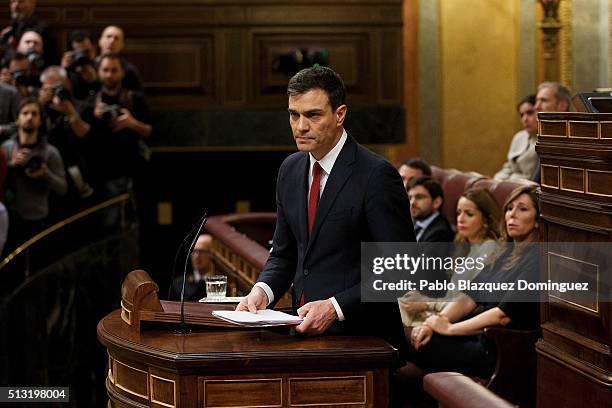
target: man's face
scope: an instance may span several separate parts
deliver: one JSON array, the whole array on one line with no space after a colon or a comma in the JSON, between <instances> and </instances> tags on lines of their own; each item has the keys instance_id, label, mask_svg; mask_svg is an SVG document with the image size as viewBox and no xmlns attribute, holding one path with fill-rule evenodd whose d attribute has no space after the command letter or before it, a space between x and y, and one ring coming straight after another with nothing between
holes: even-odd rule
<instances>
[{"instance_id":1,"label":"man's face","mask_svg":"<svg viewBox=\"0 0 612 408\"><path fill-rule=\"evenodd\" d=\"M72 49L75 51L79 50L85 52L88 56L91 61L92 61L96 58L94 46L89 38L86 38L82 41L73 41L71 44Z\"/></svg>"},{"instance_id":2,"label":"man's face","mask_svg":"<svg viewBox=\"0 0 612 408\"><path fill-rule=\"evenodd\" d=\"M313 89L302 94L293 96L289 96L289 104L288 108L291 128L298 150L305 152L310 152L318 161L322 158L333 148L340 138L342 134L342 126L347 109L346 105L341 105L333 112L326 92L321 89Z\"/></svg>"},{"instance_id":3,"label":"man's face","mask_svg":"<svg viewBox=\"0 0 612 408\"><path fill-rule=\"evenodd\" d=\"M124 71L119 60L115 59L103 58L98 69L98 75L100 79L102 86L108 90L114 90L119 87L124 76Z\"/></svg>"},{"instance_id":4,"label":"man's face","mask_svg":"<svg viewBox=\"0 0 612 408\"><path fill-rule=\"evenodd\" d=\"M192 252L191 257L193 269L202 272L206 270L209 266L211 262L209 251L212 245L212 237L209 235L200 235L196 243Z\"/></svg>"},{"instance_id":5,"label":"man's face","mask_svg":"<svg viewBox=\"0 0 612 408\"><path fill-rule=\"evenodd\" d=\"M49 75L41 85L39 93L39 102L44 105L49 101L58 104L62 101L59 98L54 96L54 88L58 86L62 86L67 90L71 88L69 81L64 79L58 75ZM45 95L49 99L44 100Z\"/></svg>"},{"instance_id":6,"label":"man's face","mask_svg":"<svg viewBox=\"0 0 612 408\"><path fill-rule=\"evenodd\" d=\"M108 26L103 32L100 38L98 43L100 50L100 54L103 55L110 53L120 53L123 48L124 42L124 38L123 31L118 27L112 26Z\"/></svg>"},{"instance_id":7,"label":"man's face","mask_svg":"<svg viewBox=\"0 0 612 408\"><path fill-rule=\"evenodd\" d=\"M421 185L417 185L409 190L408 195L410 202L410 210L412 218L416 220L422 220L428 217L436 210L434 201L428 191L425 187Z\"/></svg>"},{"instance_id":8,"label":"man's face","mask_svg":"<svg viewBox=\"0 0 612 408\"><path fill-rule=\"evenodd\" d=\"M40 127L41 123L41 117L39 108L37 104L26 104L21 110L18 115L16 122L19 128L20 129L28 133L33 133Z\"/></svg>"},{"instance_id":9,"label":"man's face","mask_svg":"<svg viewBox=\"0 0 612 408\"><path fill-rule=\"evenodd\" d=\"M537 92L536 99L536 103L535 107L536 111L549 112L555 112L566 111L568 107L565 101L561 101L557 99L556 94L554 88L550 87L546 87Z\"/></svg>"},{"instance_id":10,"label":"man's face","mask_svg":"<svg viewBox=\"0 0 612 408\"><path fill-rule=\"evenodd\" d=\"M421 169L410 167L404 164L402 164L398 170L399 173L402 179L404 186L405 190L406 189L410 180L416 177L420 177L424 175Z\"/></svg>"},{"instance_id":11,"label":"man's face","mask_svg":"<svg viewBox=\"0 0 612 408\"><path fill-rule=\"evenodd\" d=\"M33 13L36 6L36 0L10 0L10 6L11 18L15 20L20 21L29 18Z\"/></svg>"},{"instance_id":12,"label":"man's face","mask_svg":"<svg viewBox=\"0 0 612 408\"><path fill-rule=\"evenodd\" d=\"M41 36L37 33L33 31L28 31L22 35L17 48L17 51L23 54L27 54L29 51L33 51L39 54L43 54L43 41Z\"/></svg>"},{"instance_id":13,"label":"man's face","mask_svg":"<svg viewBox=\"0 0 612 408\"><path fill-rule=\"evenodd\" d=\"M519 113L523 127L525 128L530 135L535 135L537 132L537 112L534 105L526 102L519 106Z\"/></svg>"}]
</instances>

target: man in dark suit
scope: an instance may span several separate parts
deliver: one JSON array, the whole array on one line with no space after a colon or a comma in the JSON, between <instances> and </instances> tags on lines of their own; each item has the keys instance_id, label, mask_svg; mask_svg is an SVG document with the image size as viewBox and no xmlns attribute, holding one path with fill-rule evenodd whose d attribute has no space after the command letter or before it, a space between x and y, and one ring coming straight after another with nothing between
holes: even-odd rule
<instances>
[{"instance_id":1,"label":"man in dark suit","mask_svg":"<svg viewBox=\"0 0 612 408\"><path fill-rule=\"evenodd\" d=\"M391 303L361 303L360 252L361 242L403 242L414 241L414 233L411 220L408 214L409 204L398 173L386 160L361 146L344 130L343 125L347 110L345 103L345 87L339 75L329 68L315 67L300 71L288 83L290 125L299 151L288 157L280 167L277 186L277 223L270 257L251 292L236 309L255 311L270 306L288 290L292 283L294 288L293 306L304 320L295 331L308 334L333 333L368 334L381 335L397 345L397 333L403 334L397 306Z\"/></svg>"},{"instance_id":2,"label":"man in dark suit","mask_svg":"<svg viewBox=\"0 0 612 408\"><path fill-rule=\"evenodd\" d=\"M420 249L425 256L433 258L444 259L452 254L452 243L454 239L454 233L449 223L439 211L443 203L443 190L439 182L425 176L412 179L408 184L408 197L410 201L410 211L415 228L416 241L423 244ZM429 282L448 280L448 274L446 270L438 267L427 270L424 276ZM442 290L425 290L420 293L430 297L442 297L446 292Z\"/></svg>"},{"instance_id":3,"label":"man in dark suit","mask_svg":"<svg viewBox=\"0 0 612 408\"><path fill-rule=\"evenodd\" d=\"M410 202L410 211L414 222L416 238L417 242L452 242L454 238L454 233L449 223L439 211L442 206L444 198L442 188L439 183L428 177L419 177L411 180L408 186L408 195Z\"/></svg>"}]
</instances>

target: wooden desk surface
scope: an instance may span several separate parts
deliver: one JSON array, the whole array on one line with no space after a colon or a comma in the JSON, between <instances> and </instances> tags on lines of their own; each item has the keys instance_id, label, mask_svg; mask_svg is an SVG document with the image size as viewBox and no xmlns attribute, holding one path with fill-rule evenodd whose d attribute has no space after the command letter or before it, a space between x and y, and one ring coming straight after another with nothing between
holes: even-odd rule
<instances>
[{"instance_id":1,"label":"wooden desk surface","mask_svg":"<svg viewBox=\"0 0 612 408\"><path fill-rule=\"evenodd\" d=\"M97 327L98 337L108 350L109 366L107 385L111 406L159 406L153 401L161 401L170 406L251 406L251 399L243 400L240 393L228 392L232 386L251 389L257 396L255 405L292 406L298 402L319 405L387 406L389 373L397 358L397 351L381 339L373 337L337 336L319 336L313 337L289 335L282 329L228 329L193 327L190 334L176 334L172 327L144 327L140 334L133 334L122 320L118 309L102 319ZM208 309L220 309L219 305L202 305Z\"/></svg>"}]
</instances>

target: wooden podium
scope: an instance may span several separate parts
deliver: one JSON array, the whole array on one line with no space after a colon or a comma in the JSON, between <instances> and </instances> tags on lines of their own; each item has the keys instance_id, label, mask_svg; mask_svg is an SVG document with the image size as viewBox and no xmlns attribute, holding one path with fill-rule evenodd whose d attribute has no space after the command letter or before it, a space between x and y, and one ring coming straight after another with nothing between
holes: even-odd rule
<instances>
[{"instance_id":1,"label":"wooden podium","mask_svg":"<svg viewBox=\"0 0 612 408\"><path fill-rule=\"evenodd\" d=\"M205 325L213 319L210 314L213 309L233 309L231 305L190 304L186 308L202 326L193 326L190 334L179 334L171 327L159 327L176 321L177 302L160 302L151 291L151 281L144 271L138 271L138 276L131 275L124 283L122 309L111 313L100 321L97 328L98 337L108 351L108 374L106 382L110 407L301 407L307 406L386 407L389 403L389 376L397 358L397 351L381 339L372 337L328 336L309 337L289 334L288 328L260 329L235 329ZM133 323L138 315L147 317L138 321L138 328L127 323L125 308L131 295L130 318ZM154 314L145 309L156 309ZM169 317L164 318L164 309Z\"/></svg>"},{"instance_id":2,"label":"wooden podium","mask_svg":"<svg viewBox=\"0 0 612 408\"><path fill-rule=\"evenodd\" d=\"M540 198L542 216L541 225L544 238L542 262L545 266L543 280L555 279L565 273L565 281L571 281L573 270L578 270L593 281L590 299L580 302L571 301L563 296L549 294L542 308L541 315L543 338L537 343L538 373L537 407L610 407L612 399L612 305L609 301L611 274L609 256L612 251L612 139L612 114L596 113L539 113L538 139L535 150L540 154L542 191ZM567 250L559 250L555 243L597 243L605 249L606 256L588 256L572 253L577 245L566 245Z\"/></svg>"}]
</instances>

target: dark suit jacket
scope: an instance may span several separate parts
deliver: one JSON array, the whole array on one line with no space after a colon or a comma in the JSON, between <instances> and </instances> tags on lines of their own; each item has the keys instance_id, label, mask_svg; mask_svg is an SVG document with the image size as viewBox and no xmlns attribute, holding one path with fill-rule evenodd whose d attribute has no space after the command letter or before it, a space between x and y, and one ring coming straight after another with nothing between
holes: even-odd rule
<instances>
[{"instance_id":1,"label":"dark suit jacket","mask_svg":"<svg viewBox=\"0 0 612 408\"><path fill-rule=\"evenodd\" d=\"M439 214L429 225L424 231L419 241L421 243L425 243L422 248L423 253L428 257L436 257L442 259L451 256L453 248L452 244L455 235L449 223L443 215ZM423 277L431 282L437 280L442 281L449 279L449 271L442 269L430 269ZM446 291L422 291L422 293L430 297L441 297L445 295ZM433 243L428 246L427 243Z\"/></svg>"},{"instance_id":2,"label":"dark suit jacket","mask_svg":"<svg viewBox=\"0 0 612 408\"><path fill-rule=\"evenodd\" d=\"M424 231L419 241L420 242L453 242L455 235L449 223L442 214L439 214L429 225Z\"/></svg>"},{"instance_id":3,"label":"dark suit jacket","mask_svg":"<svg viewBox=\"0 0 612 408\"><path fill-rule=\"evenodd\" d=\"M336 161L327 181L319 202L310 239L307 230L307 214L309 157L308 153L298 152L288 157L280 167L277 186L277 220L272 252L258 280L269 285L277 300L294 284L294 309L302 291L306 302L335 297L345 317L346 322L337 322L330 331L337 333L363 333L385 335L376 330L390 329L400 322L397 304L361 303L360 251L362 242L407 242L415 240L407 196L397 170L381 157L362 147L349 136ZM373 314L386 310L391 321L384 322Z\"/></svg>"}]
</instances>

